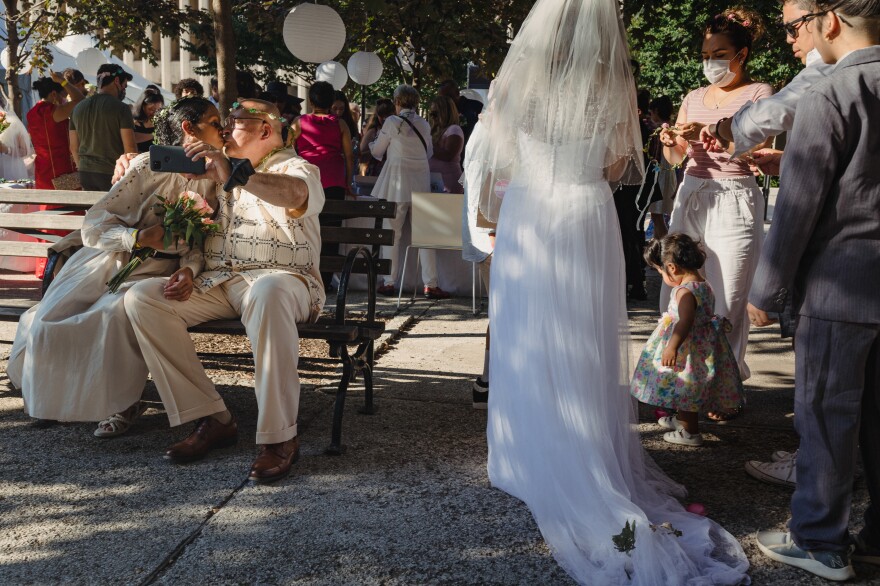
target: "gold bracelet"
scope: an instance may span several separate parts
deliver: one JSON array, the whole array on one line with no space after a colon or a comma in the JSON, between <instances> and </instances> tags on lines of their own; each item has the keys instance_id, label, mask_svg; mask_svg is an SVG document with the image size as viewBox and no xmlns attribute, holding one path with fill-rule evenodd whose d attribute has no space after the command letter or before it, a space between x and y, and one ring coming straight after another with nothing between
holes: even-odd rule
<instances>
[{"instance_id":1,"label":"gold bracelet","mask_svg":"<svg viewBox=\"0 0 880 586\"><path fill-rule=\"evenodd\" d=\"M67 79L64 79L60 84L63 89L68 83L69 83Z\"/></svg>"},{"instance_id":2,"label":"gold bracelet","mask_svg":"<svg viewBox=\"0 0 880 586\"><path fill-rule=\"evenodd\" d=\"M142 248L142 247L138 242L138 238L140 230L136 229L132 234L132 235L134 239L134 243L132 249L133 250L138 250Z\"/></svg>"}]
</instances>

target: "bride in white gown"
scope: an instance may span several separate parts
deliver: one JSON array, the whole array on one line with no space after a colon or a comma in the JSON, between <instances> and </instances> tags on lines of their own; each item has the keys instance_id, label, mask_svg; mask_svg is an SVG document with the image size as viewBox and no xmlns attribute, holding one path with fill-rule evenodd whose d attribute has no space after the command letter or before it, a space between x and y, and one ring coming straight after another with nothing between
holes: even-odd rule
<instances>
[{"instance_id":1,"label":"bride in white gown","mask_svg":"<svg viewBox=\"0 0 880 586\"><path fill-rule=\"evenodd\" d=\"M581 584L696 585L747 583L748 562L736 539L711 520L686 512L677 500L685 491L659 470L640 445L629 387L623 255L610 181L641 181L642 151L629 58L617 0L538 0L514 42L496 79L484 121L486 142L468 146L495 177L510 176L497 229L490 307L492 338L490 369L491 390L488 409L489 476L493 485L526 502L558 563ZM491 194L481 200L481 213L490 219L498 216L500 201ZM612 540L634 523L634 541L627 545Z\"/></svg>"}]
</instances>

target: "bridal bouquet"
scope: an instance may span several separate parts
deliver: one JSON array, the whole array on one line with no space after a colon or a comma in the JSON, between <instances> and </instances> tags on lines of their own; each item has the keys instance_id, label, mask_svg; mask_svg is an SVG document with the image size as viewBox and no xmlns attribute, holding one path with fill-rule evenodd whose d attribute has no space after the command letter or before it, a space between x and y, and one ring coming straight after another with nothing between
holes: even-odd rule
<instances>
[{"instance_id":1,"label":"bridal bouquet","mask_svg":"<svg viewBox=\"0 0 880 586\"><path fill-rule=\"evenodd\" d=\"M164 237L164 248L168 250L174 242L175 246L182 244L191 247L201 247L206 236L216 233L220 227L209 218L213 210L199 193L184 190L174 202L156 194L160 203L154 204L153 211L158 215L163 217ZM157 250L147 247L134 250L130 261L108 281L107 285L112 293L116 293L134 270L149 258L155 256Z\"/></svg>"},{"instance_id":2,"label":"bridal bouquet","mask_svg":"<svg viewBox=\"0 0 880 586\"><path fill-rule=\"evenodd\" d=\"M5 112L0 112L0 134L2 134L5 130L9 128L11 124L7 121L7 117Z\"/></svg>"}]
</instances>

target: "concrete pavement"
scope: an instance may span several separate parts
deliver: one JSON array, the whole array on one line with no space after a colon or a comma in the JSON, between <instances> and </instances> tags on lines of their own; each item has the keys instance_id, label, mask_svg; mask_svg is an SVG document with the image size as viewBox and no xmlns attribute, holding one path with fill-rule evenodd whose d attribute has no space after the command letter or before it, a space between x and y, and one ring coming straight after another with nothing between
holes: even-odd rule
<instances>
[{"instance_id":1,"label":"concrete pavement","mask_svg":"<svg viewBox=\"0 0 880 586\"><path fill-rule=\"evenodd\" d=\"M70 424L35 430L23 413L20 393L0 389L0 584L99 583L156 584L571 584L549 553L525 505L488 485L486 473L485 413L471 410L470 382L481 369L485 313L474 319L467 299L409 305L394 323L406 327L379 359L376 375L377 414L357 415L361 390L355 386L345 409L344 440L349 449L342 458L322 455L329 437L333 396L328 388L303 389L301 419L302 456L291 477L271 486L256 486L245 481L254 448L255 403L250 379L229 371L220 378L222 393L242 426L239 444L189 466L173 466L161 458L167 445L188 433L188 426L171 430L157 403L127 436L104 442L92 438L92 424ZM744 417L723 426L706 424L707 448L679 448L662 443L660 429L646 418L641 427L646 448L669 475L689 486L689 502L704 503L710 515L740 539L752 562L754 584L825 584L821 580L762 558L751 538L757 528L783 527L791 491L758 483L743 473L744 460L767 458L772 450L797 447L791 423L792 357L789 344L770 331L756 334L749 360L755 375L748 385L749 403ZM634 352L654 327L656 301L633 305L631 319ZM868 500L864 487L857 484L854 521ZM877 583L880 573L860 565L861 584Z\"/></svg>"}]
</instances>

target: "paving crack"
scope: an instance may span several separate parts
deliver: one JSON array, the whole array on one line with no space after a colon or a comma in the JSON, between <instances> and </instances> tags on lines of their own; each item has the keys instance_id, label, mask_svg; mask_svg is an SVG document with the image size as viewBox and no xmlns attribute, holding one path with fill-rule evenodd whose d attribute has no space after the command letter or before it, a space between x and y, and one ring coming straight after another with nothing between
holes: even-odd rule
<instances>
[{"instance_id":1,"label":"paving crack","mask_svg":"<svg viewBox=\"0 0 880 586\"><path fill-rule=\"evenodd\" d=\"M209 512L199 526L180 542L160 563L145 579L140 582L140 586L147 586L153 584L169 569L173 566L189 545L193 543L201 534L203 530L214 516L221 511L226 504L243 488L249 484L249 479L245 478L238 486L217 505L211 508Z\"/></svg>"}]
</instances>

